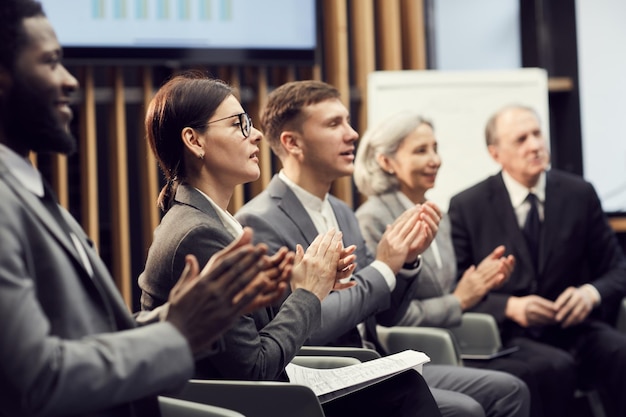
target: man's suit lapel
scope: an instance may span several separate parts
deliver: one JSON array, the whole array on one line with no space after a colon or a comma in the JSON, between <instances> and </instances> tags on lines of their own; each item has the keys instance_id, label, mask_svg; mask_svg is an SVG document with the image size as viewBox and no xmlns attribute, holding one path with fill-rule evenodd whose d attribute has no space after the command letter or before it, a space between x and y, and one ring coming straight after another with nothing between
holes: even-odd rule
<instances>
[{"instance_id":1,"label":"man's suit lapel","mask_svg":"<svg viewBox=\"0 0 626 417\"><path fill-rule=\"evenodd\" d=\"M520 228L513 208L501 174L491 177L489 187L490 193L488 197L490 208L493 213L497 223L503 228L504 232L503 236L509 236L514 248L507 248L507 252L516 252L520 254L521 259L517 259L516 262L524 264L524 269L534 270L531 260L531 256L522 232Z\"/></svg>"},{"instance_id":2,"label":"man's suit lapel","mask_svg":"<svg viewBox=\"0 0 626 417\"><path fill-rule=\"evenodd\" d=\"M10 173L2 163L0 163L0 174L4 179L5 183L11 188L18 198L24 202L24 207L32 213L39 219L44 226L54 237L59 243L76 261L83 268L79 256L73 243L68 235L58 223L39 198L29 191L24 189L14 176Z\"/></svg>"},{"instance_id":3,"label":"man's suit lapel","mask_svg":"<svg viewBox=\"0 0 626 417\"><path fill-rule=\"evenodd\" d=\"M307 212L293 192L289 188L278 176L274 176L268 187L268 191L271 197L278 200L277 207L284 213L286 217L290 219L301 233L307 243L311 244L318 234L317 230L315 226Z\"/></svg>"},{"instance_id":4,"label":"man's suit lapel","mask_svg":"<svg viewBox=\"0 0 626 417\"><path fill-rule=\"evenodd\" d=\"M128 307L120 295L119 290L115 285L114 281L100 257L91 247L87 247L86 252L93 269L93 276L91 281L96 288L106 307L109 311L110 316L115 317L116 329L126 329L135 327L136 324L131 315Z\"/></svg>"},{"instance_id":5,"label":"man's suit lapel","mask_svg":"<svg viewBox=\"0 0 626 417\"><path fill-rule=\"evenodd\" d=\"M76 248L70 237L39 199L29 191L24 189L3 164L0 163L0 174L5 182L24 203L24 207L37 217L44 227L68 254L79 271L79 275L86 289L95 295L94 296L109 313L115 313L117 324L123 323L125 327L133 326L127 307L123 303L118 291L105 266L91 245L87 243L84 233L73 219L67 219L70 215L62 211L62 215L68 220L68 226L82 243L93 270L93 276L90 275L78 253ZM111 323L113 329L117 328L115 323Z\"/></svg>"}]
</instances>

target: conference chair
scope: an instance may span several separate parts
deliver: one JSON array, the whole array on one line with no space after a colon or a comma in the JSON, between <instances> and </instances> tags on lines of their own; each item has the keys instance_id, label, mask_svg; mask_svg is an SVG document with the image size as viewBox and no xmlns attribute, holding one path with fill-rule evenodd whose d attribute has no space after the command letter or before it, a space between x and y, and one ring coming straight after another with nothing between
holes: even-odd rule
<instances>
[{"instance_id":1,"label":"conference chair","mask_svg":"<svg viewBox=\"0 0 626 417\"><path fill-rule=\"evenodd\" d=\"M252 381L202 380L190 380L182 390L174 395L175 398L224 408L235 411L249 417L291 417L295 416L304 417L324 417L324 412L314 392L306 386L284 382Z\"/></svg>"},{"instance_id":2,"label":"conference chair","mask_svg":"<svg viewBox=\"0 0 626 417\"><path fill-rule=\"evenodd\" d=\"M249 417L290 417L294 416L305 417L324 417L323 411L316 395L311 389L305 386L291 383L259 381L244 381L190 380L182 391L176 394L175 398L221 407L239 412ZM291 363L303 366L320 369L330 369L362 363L357 358L348 356L314 355L296 356Z\"/></svg>"},{"instance_id":3,"label":"conference chair","mask_svg":"<svg viewBox=\"0 0 626 417\"><path fill-rule=\"evenodd\" d=\"M347 357L356 358L361 362L365 362L382 357L376 350L366 348L350 347L319 346L303 346L297 354L297 357L310 356L324 356Z\"/></svg>"},{"instance_id":4,"label":"conference chair","mask_svg":"<svg viewBox=\"0 0 626 417\"><path fill-rule=\"evenodd\" d=\"M428 355L432 364L441 364L462 366L462 361L459 349L453 334L449 329L429 327L411 327L397 326L389 327L377 326L377 331L379 340L387 352L391 354L403 351L409 349L420 351Z\"/></svg>"},{"instance_id":5,"label":"conference chair","mask_svg":"<svg viewBox=\"0 0 626 417\"><path fill-rule=\"evenodd\" d=\"M354 357L350 356L313 355L312 355L295 356L291 363L305 367L319 369L333 369L361 363L362 361Z\"/></svg>"},{"instance_id":6,"label":"conference chair","mask_svg":"<svg viewBox=\"0 0 626 417\"><path fill-rule=\"evenodd\" d=\"M244 417L243 415L235 411L209 405L188 401L167 397L158 397L161 414L161 417Z\"/></svg>"},{"instance_id":7,"label":"conference chair","mask_svg":"<svg viewBox=\"0 0 626 417\"><path fill-rule=\"evenodd\" d=\"M461 325L449 328L453 336L458 345L461 358L485 359L486 360L516 350L512 349L504 350L501 341L498 324L493 316L489 314L468 312L463 314L461 318Z\"/></svg>"}]
</instances>

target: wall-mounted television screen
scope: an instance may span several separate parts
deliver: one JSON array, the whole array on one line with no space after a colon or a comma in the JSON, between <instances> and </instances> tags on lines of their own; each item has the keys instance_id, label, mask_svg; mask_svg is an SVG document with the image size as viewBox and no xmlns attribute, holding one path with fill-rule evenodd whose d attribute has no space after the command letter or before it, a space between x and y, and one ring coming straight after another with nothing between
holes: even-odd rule
<instances>
[{"instance_id":1,"label":"wall-mounted television screen","mask_svg":"<svg viewBox=\"0 0 626 417\"><path fill-rule=\"evenodd\" d=\"M72 62L97 60L138 62L171 60L192 63L220 64L265 63L283 62L309 64L314 62L317 42L317 25L316 0L63 0L40 0L49 19L52 23L63 46L66 59Z\"/></svg>"}]
</instances>

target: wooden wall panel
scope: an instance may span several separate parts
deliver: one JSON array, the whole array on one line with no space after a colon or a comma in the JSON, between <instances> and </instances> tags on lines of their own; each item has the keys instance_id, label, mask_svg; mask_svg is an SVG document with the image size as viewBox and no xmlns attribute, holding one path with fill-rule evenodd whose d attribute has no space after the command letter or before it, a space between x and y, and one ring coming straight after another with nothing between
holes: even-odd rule
<instances>
[{"instance_id":1,"label":"wooden wall panel","mask_svg":"<svg viewBox=\"0 0 626 417\"><path fill-rule=\"evenodd\" d=\"M340 91L344 104L350 109L349 55L348 42L348 29L347 0L324 0L324 9L326 13L324 17L324 46L325 80L336 87ZM351 206L353 201L352 184L352 180L348 176L337 180L333 185L332 192Z\"/></svg>"},{"instance_id":2,"label":"wooden wall panel","mask_svg":"<svg viewBox=\"0 0 626 417\"><path fill-rule=\"evenodd\" d=\"M56 154L52 156L51 163L52 186L57 194L58 201L63 207L68 208L69 204L68 174L67 157L64 155Z\"/></svg>"},{"instance_id":3,"label":"wooden wall panel","mask_svg":"<svg viewBox=\"0 0 626 417\"><path fill-rule=\"evenodd\" d=\"M80 135L79 142L81 182L81 207L82 227L98 249L100 244L98 201L98 170L96 124L96 107L94 73L93 67L87 66L82 69L82 78L81 82L83 93L83 100L80 113Z\"/></svg>"},{"instance_id":4,"label":"wooden wall panel","mask_svg":"<svg viewBox=\"0 0 626 417\"><path fill-rule=\"evenodd\" d=\"M138 174L142 185L140 188L140 204L142 215L142 240L144 252L146 254L152 242L153 232L158 225L160 220L160 215L157 203L158 196L160 191L158 166L155 158L146 139L145 123L142 117L154 95L154 83L152 71L151 67L143 67L139 70L141 75L142 85L142 103L140 115L137 121L138 129Z\"/></svg>"},{"instance_id":5,"label":"wooden wall panel","mask_svg":"<svg viewBox=\"0 0 626 417\"><path fill-rule=\"evenodd\" d=\"M111 234L112 274L129 308L132 304L132 285L130 273L130 232L128 198L127 134L126 113L124 93L124 78L122 68L116 67L111 70L113 93L113 101L111 111L111 127L109 139L110 154L109 158L110 168L111 226Z\"/></svg>"},{"instance_id":6,"label":"wooden wall panel","mask_svg":"<svg viewBox=\"0 0 626 417\"><path fill-rule=\"evenodd\" d=\"M367 127L367 79L369 74L376 69L376 53L374 13L374 4L373 0L351 0L351 37L352 41L351 48L352 55L354 83L359 93L359 101L357 105L358 117L358 125L354 127L358 130L359 134L363 134Z\"/></svg>"},{"instance_id":7,"label":"wooden wall panel","mask_svg":"<svg viewBox=\"0 0 626 417\"><path fill-rule=\"evenodd\" d=\"M79 110L80 170L81 174L80 203L82 225L96 245L100 244L99 206L111 211L111 239L102 243L111 247L103 248L113 276L127 303L131 306L132 290L138 272L131 273L131 256L137 265L145 262L145 252L152 240L152 232L160 218L155 202L159 191L159 175L153 158L143 135L143 110L152 97L157 70L162 76L164 68L146 67L135 68L141 75L138 87L131 85L131 80L125 80L122 68L112 68L110 82L96 87L98 79L92 66L79 67L83 99ZM285 82L306 79L316 79L328 82L339 89L345 106L354 111L355 127L361 135L367 128L367 77L370 72L379 69L426 68L425 52L423 0L322 0L321 28L323 41L318 62L311 66L238 66L194 67L224 80L237 89L243 106L251 115L256 126L260 125L259 116L272 89ZM274 173L280 169L280 163L272 154L267 142L262 140L260 160L261 177L257 182L236 188L229 207L233 213L248 200L264 189ZM332 192L351 206L360 199L355 197L351 178L344 178L333 184ZM61 198L67 194L67 172L61 159L52 163L52 177ZM139 162L129 166L127 162L127 132L139 131L138 144ZM129 178L140 177L140 206L129 208ZM109 131L109 154L98 160L98 134ZM97 123L96 103L110 106L111 118ZM129 210L142 210L142 225L129 225ZM142 108L136 119L127 120L128 105L132 102ZM110 179L98 179L98 165L109 163ZM98 190L106 185L110 188L110 201L98 202ZM130 243L131 236L139 236L141 253L133 253ZM186 69L180 66L166 70L173 74ZM32 160L36 163L36 155L31 155Z\"/></svg>"},{"instance_id":8,"label":"wooden wall panel","mask_svg":"<svg viewBox=\"0 0 626 417\"><path fill-rule=\"evenodd\" d=\"M426 54L426 50L424 6L424 0L401 0L401 28L402 46L403 68L411 70L427 69Z\"/></svg>"},{"instance_id":9,"label":"wooden wall panel","mask_svg":"<svg viewBox=\"0 0 626 417\"><path fill-rule=\"evenodd\" d=\"M377 0L377 31L379 59L380 70L402 70L402 44L401 19L401 12L399 0Z\"/></svg>"}]
</instances>

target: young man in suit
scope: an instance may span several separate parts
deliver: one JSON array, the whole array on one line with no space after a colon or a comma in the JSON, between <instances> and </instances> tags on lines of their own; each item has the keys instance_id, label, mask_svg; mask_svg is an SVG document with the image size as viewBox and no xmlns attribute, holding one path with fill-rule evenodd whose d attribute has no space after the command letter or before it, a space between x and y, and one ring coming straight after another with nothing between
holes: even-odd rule
<instances>
[{"instance_id":1,"label":"young man in suit","mask_svg":"<svg viewBox=\"0 0 626 417\"><path fill-rule=\"evenodd\" d=\"M606 322L614 317L617 305L626 294L626 259L607 220L593 186L579 177L553 169L548 169L549 155L538 115L530 108L515 105L505 107L493 115L487 124L486 139L489 153L501 167L502 171L452 198L449 210L454 246L460 271L477 262L497 245L504 245L518 262L510 278L502 287L492 291L474 310L492 314L501 325L502 336L504 344L516 344L529 353L527 367L532 368L532 358L539 355L551 359L552 369L536 369L542 379L550 381L545 398L559 396L563 403L555 405L554 413L565 414L571 397L563 399L563 387L574 390L563 373L572 375L565 367L574 365L582 386L599 388L610 416L626 416L626 399L622 391L626 383L626 335L620 334Z\"/></svg>"},{"instance_id":2,"label":"young man in suit","mask_svg":"<svg viewBox=\"0 0 626 417\"><path fill-rule=\"evenodd\" d=\"M263 305L275 298L284 284L267 279L268 263L264 248L251 245L251 232L214 258L200 274L196 258L189 258L186 270L170 295L168 308L143 318L144 326L140 328L129 313L106 268L80 227L56 202L54 195L28 159L30 151L68 154L76 146L68 127L73 114L69 106L71 94L77 89L77 82L61 63L62 52L54 32L39 3L31 0L3 0L0 4L0 235L0 327L3 333L0 339L0 414L10 416L63 415L116 416L159 416L157 395L181 387L194 373L194 356L208 354L220 345L215 342L240 314Z\"/></svg>"},{"instance_id":3,"label":"young man in suit","mask_svg":"<svg viewBox=\"0 0 626 417\"><path fill-rule=\"evenodd\" d=\"M349 113L340 100L339 93L334 87L320 81L299 81L285 84L271 93L262 116L262 127L274 152L281 160L284 169L272 179L267 189L244 206L235 216L242 224L252 227L258 240L269 244L271 253L283 245L293 249L297 243L307 247L318 233L332 227L343 232L344 246L356 245L357 267L352 277L358 284L350 289L332 293L322 302L322 327L310 337L308 344L363 347L363 340L357 328L358 323L365 322L365 334L376 345L375 321L391 327L403 316L412 298L414 280L419 264L418 255L426 249L434 237L441 214L434 204L417 205L400 216L383 235L375 257L368 251L352 209L329 193L332 181L353 173L354 152L358 135L350 125ZM522 381L502 373L429 365L424 368L424 374L443 416L528 415L528 392ZM408 233L416 235L411 245L399 244L399 237Z\"/></svg>"}]
</instances>

